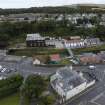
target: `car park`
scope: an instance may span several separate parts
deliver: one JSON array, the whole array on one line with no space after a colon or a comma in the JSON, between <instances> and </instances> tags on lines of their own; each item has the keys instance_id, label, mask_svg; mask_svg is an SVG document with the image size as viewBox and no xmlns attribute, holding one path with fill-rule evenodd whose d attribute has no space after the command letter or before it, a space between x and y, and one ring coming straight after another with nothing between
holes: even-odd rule
<instances>
[{"instance_id":1,"label":"car park","mask_svg":"<svg viewBox=\"0 0 105 105\"><path fill-rule=\"evenodd\" d=\"M7 74L13 72L11 70L7 70L6 72Z\"/></svg>"},{"instance_id":2,"label":"car park","mask_svg":"<svg viewBox=\"0 0 105 105\"><path fill-rule=\"evenodd\" d=\"M11 68L11 72L12 71L16 72L17 70L15 68Z\"/></svg>"},{"instance_id":3,"label":"car park","mask_svg":"<svg viewBox=\"0 0 105 105\"><path fill-rule=\"evenodd\" d=\"M1 72L4 73L7 69L8 68L3 68Z\"/></svg>"}]
</instances>

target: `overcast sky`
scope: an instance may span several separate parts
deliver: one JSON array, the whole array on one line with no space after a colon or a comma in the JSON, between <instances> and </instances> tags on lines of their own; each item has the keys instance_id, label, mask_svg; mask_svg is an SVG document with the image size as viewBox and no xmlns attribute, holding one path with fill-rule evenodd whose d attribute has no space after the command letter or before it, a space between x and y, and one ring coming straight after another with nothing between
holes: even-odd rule
<instances>
[{"instance_id":1,"label":"overcast sky","mask_svg":"<svg viewBox=\"0 0 105 105\"><path fill-rule=\"evenodd\" d=\"M67 5L81 3L92 3L99 4L97 3L102 4L104 4L105 2L105 0L0 0L0 8L23 8L34 7L38 7L42 6L40 7L45 6L54 6Z\"/></svg>"}]
</instances>

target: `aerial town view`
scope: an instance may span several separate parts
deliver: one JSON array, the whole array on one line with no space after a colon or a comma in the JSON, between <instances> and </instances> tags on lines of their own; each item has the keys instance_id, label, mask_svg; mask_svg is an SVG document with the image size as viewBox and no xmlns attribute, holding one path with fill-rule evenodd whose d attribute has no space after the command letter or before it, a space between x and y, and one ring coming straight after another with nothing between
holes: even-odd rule
<instances>
[{"instance_id":1,"label":"aerial town view","mask_svg":"<svg viewBox=\"0 0 105 105\"><path fill-rule=\"evenodd\" d=\"M46 0L1 0L0 3L0 105L105 105L105 0L52 0L54 1Z\"/></svg>"}]
</instances>

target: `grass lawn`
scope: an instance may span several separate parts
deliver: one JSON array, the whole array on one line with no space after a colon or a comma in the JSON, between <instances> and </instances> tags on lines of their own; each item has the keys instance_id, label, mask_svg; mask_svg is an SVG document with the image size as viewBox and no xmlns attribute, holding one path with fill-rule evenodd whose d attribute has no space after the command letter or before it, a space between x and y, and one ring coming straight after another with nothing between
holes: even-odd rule
<instances>
[{"instance_id":1,"label":"grass lawn","mask_svg":"<svg viewBox=\"0 0 105 105\"><path fill-rule=\"evenodd\" d=\"M32 48L20 49L9 51L9 54L12 55L24 56L28 56L39 55L44 55L57 54L57 53L62 54L67 54L67 50L63 49L59 49L49 48L33 48L35 47Z\"/></svg>"},{"instance_id":2,"label":"grass lawn","mask_svg":"<svg viewBox=\"0 0 105 105\"><path fill-rule=\"evenodd\" d=\"M95 52L96 53L101 51L105 51L105 43L104 45L91 47L85 48L74 49L73 51L75 54L79 54L85 52Z\"/></svg>"},{"instance_id":3,"label":"grass lawn","mask_svg":"<svg viewBox=\"0 0 105 105\"><path fill-rule=\"evenodd\" d=\"M19 105L19 98L20 98L18 93L11 95L2 99L0 99L0 105Z\"/></svg>"}]
</instances>

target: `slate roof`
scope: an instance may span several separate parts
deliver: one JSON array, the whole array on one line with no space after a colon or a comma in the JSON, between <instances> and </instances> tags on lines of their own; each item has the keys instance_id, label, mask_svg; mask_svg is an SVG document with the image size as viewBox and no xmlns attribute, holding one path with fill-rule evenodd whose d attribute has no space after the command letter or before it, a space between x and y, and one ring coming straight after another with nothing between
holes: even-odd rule
<instances>
[{"instance_id":1,"label":"slate roof","mask_svg":"<svg viewBox=\"0 0 105 105\"><path fill-rule=\"evenodd\" d=\"M59 54L52 54L54 55L50 55L51 62L52 61L60 61L61 59Z\"/></svg>"},{"instance_id":2,"label":"slate roof","mask_svg":"<svg viewBox=\"0 0 105 105\"><path fill-rule=\"evenodd\" d=\"M58 85L66 92L78 86L86 81L86 79L81 76L76 72L75 71L71 71L69 67L64 67L66 68L63 68L59 70L58 71L57 73L58 75L55 81L54 80L54 85L58 84L56 85Z\"/></svg>"},{"instance_id":3,"label":"slate roof","mask_svg":"<svg viewBox=\"0 0 105 105\"><path fill-rule=\"evenodd\" d=\"M35 40L45 40L45 38L40 36L40 34L36 33L34 34L27 34L27 36L26 41Z\"/></svg>"}]
</instances>

